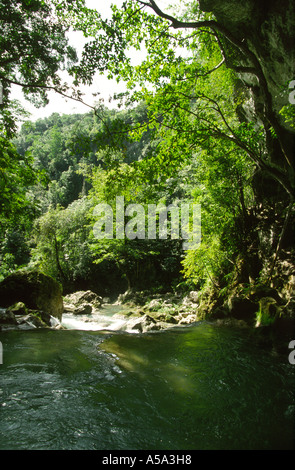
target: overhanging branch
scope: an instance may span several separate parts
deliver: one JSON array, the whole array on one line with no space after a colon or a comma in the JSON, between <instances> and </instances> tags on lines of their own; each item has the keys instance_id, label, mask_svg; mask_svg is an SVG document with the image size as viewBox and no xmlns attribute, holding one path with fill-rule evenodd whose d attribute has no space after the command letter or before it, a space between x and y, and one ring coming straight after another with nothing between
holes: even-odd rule
<instances>
[{"instance_id":1,"label":"overhanging branch","mask_svg":"<svg viewBox=\"0 0 295 470\"><path fill-rule=\"evenodd\" d=\"M151 9L160 17L170 22L170 27L177 29L198 29L203 27L211 29L215 34L216 38L220 32L229 42L235 46L238 50L249 62L250 66L235 66L227 63L228 67L239 73L250 73L256 76L259 82L263 94L265 105L265 117L268 122L273 128L277 136L284 157L291 171L293 172L291 160L289 153L284 141L280 124L273 110L272 96L268 88L268 84L260 62L256 55L249 48L246 41L237 39L228 29L216 21L214 20L188 21L182 21L162 11L161 9L154 0L137 0L138 3ZM223 49L221 49L224 58L226 59Z\"/></svg>"}]
</instances>

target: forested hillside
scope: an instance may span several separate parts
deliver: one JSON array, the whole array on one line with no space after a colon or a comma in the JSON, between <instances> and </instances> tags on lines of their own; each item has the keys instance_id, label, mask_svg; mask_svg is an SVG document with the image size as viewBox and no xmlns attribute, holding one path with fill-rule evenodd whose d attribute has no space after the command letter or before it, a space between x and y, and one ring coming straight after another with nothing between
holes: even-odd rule
<instances>
[{"instance_id":1,"label":"forested hillside","mask_svg":"<svg viewBox=\"0 0 295 470\"><path fill-rule=\"evenodd\" d=\"M229 311L236 315L253 308L253 302L266 297L274 299L276 311L289 317L294 315L294 262L293 239L294 217L294 106L289 98L293 75L292 62L294 31L294 8L289 1L285 9L276 1L269 2L267 9L249 0L242 7L239 2L191 2L167 14L153 1L128 0L120 7L113 6L113 17L104 20L98 11L86 9L83 1L68 2L65 6L55 2L15 1L1 9L1 20L9 24L1 40L0 78L3 90L1 109L1 278L20 268L41 270L57 279L67 292L80 288L88 288L111 295L128 290L174 291L198 290L204 294L201 315L227 315ZM125 204L178 204L185 201L200 204L202 214L202 243L197 249L183 250L181 239L96 239L92 233L96 218L94 208L102 202L115 207L116 196L124 196ZM125 81L128 91L116 98L122 100L121 110L115 111L96 103L83 115L52 115L48 118L24 122L17 132L16 125L22 112L10 94L11 84L21 85L28 97L38 104L46 104L46 92L50 89L82 102L79 85L90 84L97 72ZM88 41L79 60L67 42L66 31L70 28L82 32ZM65 66L73 80L74 92L61 81L57 71ZM142 64L133 65L127 50L146 50ZM20 31L12 47L9 41L17 24ZM270 322L269 304L264 313Z\"/></svg>"},{"instance_id":2,"label":"forested hillside","mask_svg":"<svg viewBox=\"0 0 295 470\"><path fill-rule=\"evenodd\" d=\"M93 233L94 218L92 214L94 207L100 202L112 202L116 195L123 195L127 203L134 200L134 191L138 201L144 203L172 197L163 183L155 189L150 187L149 182L136 176L136 168L155 145L147 129L138 142L129 138L127 130L131 124L141 126L146 122L146 106L141 104L130 110L118 112L101 109L99 117L91 113L83 115L62 115L54 114L48 118L25 123L13 141L17 151L22 158L30 155L34 172L39 175L39 183L27 188L26 196L30 200L31 218L25 214L23 222L8 224L3 243L2 277L15 269L27 266L32 269L39 269L59 280L63 285L65 291L86 287L114 296L130 287L158 289L168 289L180 281L180 262L182 255L180 242L172 240L121 240L95 240ZM177 189L178 177L168 183L175 193L185 195L185 190Z\"/></svg>"}]
</instances>

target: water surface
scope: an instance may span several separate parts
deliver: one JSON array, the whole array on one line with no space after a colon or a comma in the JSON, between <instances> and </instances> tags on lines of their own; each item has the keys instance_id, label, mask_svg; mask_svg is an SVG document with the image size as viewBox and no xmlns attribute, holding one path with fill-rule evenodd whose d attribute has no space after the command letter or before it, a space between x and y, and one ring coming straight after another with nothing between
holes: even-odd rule
<instances>
[{"instance_id":1,"label":"water surface","mask_svg":"<svg viewBox=\"0 0 295 470\"><path fill-rule=\"evenodd\" d=\"M8 331L0 333L0 339L3 345L3 363L0 368L0 449L87 449L106 450L139 449L143 450L240 449L294 449L294 402L295 367L289 364L288 359L276 356L253 345L246 331L218 327L203 321L194 325L141 335L118 331L56 330L42 329L27 331Z\"/></svg>"}]
</instances>

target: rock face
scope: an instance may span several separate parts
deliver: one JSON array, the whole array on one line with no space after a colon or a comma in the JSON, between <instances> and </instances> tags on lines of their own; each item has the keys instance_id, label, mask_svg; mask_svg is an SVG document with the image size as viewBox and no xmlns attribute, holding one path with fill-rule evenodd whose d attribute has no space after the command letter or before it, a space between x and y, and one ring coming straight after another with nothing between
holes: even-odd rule
<instances>
[{"instance_id":1,"label":"rock face","mask_svg":"<svg viewBox=\"0 0 295 470\"><path fill-rule=\"evenodd\" d=\"M59 283L52 278L42 273L35 271L28 272L22 271L17 271L4 279L0 284L0 299L1 307L9 307L19 302L23 302L28 309L38 310L57 318L60 320L62 316L63 308L63 304L62 291Z\"/></svg>"}]
</instances>

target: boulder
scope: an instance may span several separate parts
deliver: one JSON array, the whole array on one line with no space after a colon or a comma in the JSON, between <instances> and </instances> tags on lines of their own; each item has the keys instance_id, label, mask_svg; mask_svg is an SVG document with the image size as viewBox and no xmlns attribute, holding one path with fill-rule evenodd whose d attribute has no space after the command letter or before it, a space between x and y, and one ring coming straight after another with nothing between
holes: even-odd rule
<instances>
[{"instance_id":1,"label":"boulder","mask_svg":"<svg viewBox=\"0 0 295 470\"><path fill-rule=\"evenodd\" d=\"M157 322L160 321L167 323L170 323L177 324L178 322L177 318L169 313L163 312L159 312L155 315L155 319Z\"/></svg>"},{"instance_id":2,"label":"boulder","mask_svg":"<svg viewBox=\"0 0 295 470\"><path fill-rule=\"evenodd\" d=\"M92 313L92 305L88 304L85 303L78 306L73 310L73 314L78 315L88 315Z\"/></svg>"},{"instance_id":3,"label":"boulder","mask_svg":"<svg viewBox=\"0 0 295 470\"><path fill-rule=\"evenodd\" d=\"M12 312L5 308L0 308L0 324L5 325L17 325L17 321L14 314Z\"/></svg>"},{"instance_id":4,"label":"boulder","mask_svg":"<svg viewBox=\"0 0 295 470\"><path fill-rule=\"evenodd\" d=\"M126 325L126 330L138 330L138 331L143 333L152 330L156 330L160 329L160 325L153 318L148 315L142 315L144 316L138 318L134 318L128 321Z\"/></svg>"},{"instance_id":5,"label":"boulder","mask_svg":"<svg viewBox=\"0 0 295 470\"><path fill-rule=\"evenodd\" d=\"M188 295L188 297L192 302L197 303L199 301L200 293L197 291L190 291Z\"/></svg>"},{"instance_id":6,"label":"boulder","mask_svg":"<svg viewBox=\"0 0 295 470\"><path fill-rule=\"evenodd\" d=\"M256 313L258 309L257 303L254 302L242 296L235 295L228 299L228 308L230 316L239 320L243 320L247 322L254 323L256 317Z\"/></svg>"},{"instance_id":7,"label":"boulder","mask_svg":"<svg viewBox=\"0 0 295 470\"><path fill-rule=\"evenodd\" d=\"M71 311L75 310L79 307L87 305L91 306L95 308L99 308L102 305L103 299L95 293L89 290L85 291L79 291L69 294L64 297L64 303L66 311ZM92 312L87 312L90 313Z\"/></svg>"},{"instance_id":8,"label":"boulder","mask_svg":"<svg viewBox=\"0 0 295 470\"><path fill-rule=\"evenodd\" d=\"M12 306L9 307L9 311L13 313L15 315L25 315L28 313L28 309L27 308L23 302L18 302Z\"/></svg>"},{"instance_id":9,"label":"boulder","mask_svg":"<svg viewBox=\"0 0 295 470\"><path fill-rule=\"evenodd\" d=\"M274 323L276 319L280 317L281 310L277 302L274 298L270 297L264 297L259 300L259 310L257 313L257 319L256 326L268 326Z\"/></svg>"},{"instance_id":10,"label":"boulder","mask_svg":"<svg viewBox=\"0 0 295 470\"><path fill-rule=\"evenodd\" d=\"M29 310L28 311L28 315L36 317L39 321L40 320L42 325L51 326L52 324L53 319L57 317L52 317L51 315L43 311ZM55 321L57 321L56 319Z\"/></svg>"},{"instance_id":11,"label":"boulder","mask_svg":"<svg viewBox=\"0 0 295 470\"><path fill-rule=\"evenodd\" d=\"M30 326L34 328L42 328L47 326L39 317L33 314L28 314L28 315L21 317L18 322L18 325L23 325Z\"/></svg>"},{"instance_id":12,"label":"boulder","mask_svg":"<svg viewBox=\"0 0 295 470\"><path fill-rule=\"evenodd\" d=\"M38 310L53 316L60 320L62 316L63 308L62 290L60 284L55 280L49 276L37 271L17 271L4 279L0 284L0 301L2 307L9 307L19 302L23 302L28 309Z\"/></svg>"},{"instance_id":13,"label":"boulder","mask_svg":"<svg viewBox=\"0 0 295 470\"><path fill-rule=\"evenodd\" d=\"M197 315L193 314L191 314L189 315L184 318L183 318L179 321L179 325L188 325L197 321L198 320Z\"/></svg>"},{"instance_id":14,"label":"boulder","mask_svg":"<svg viewBox=\"0 0 295 470\"><path fill-rule=\"evenodd\" d=\"M190 291L183 299L182 304L183 306L192 308L196 309L200 300L200 295L198 291Z\"/></svg>"}]
</instances>

